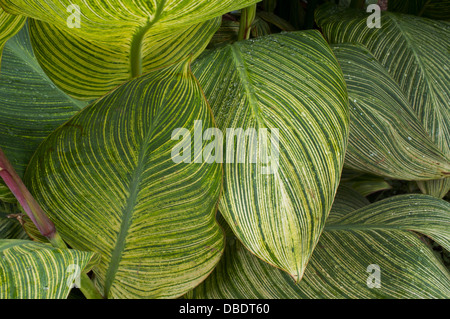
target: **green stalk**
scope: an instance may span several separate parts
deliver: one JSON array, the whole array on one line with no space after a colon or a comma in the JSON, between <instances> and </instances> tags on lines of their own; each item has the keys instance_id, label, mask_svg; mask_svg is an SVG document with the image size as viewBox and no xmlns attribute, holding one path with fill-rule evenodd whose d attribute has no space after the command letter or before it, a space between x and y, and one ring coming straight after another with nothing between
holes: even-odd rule
<instances>
[{"instance_id":1,"label":"green stalk","mask_svg":"<svg viewBox=\"0 0 450 319\"><path fill-rule=\"evenodd\" d=\"M131 77L133 78L141 76L143 73L143 66L142 47L144 38L146 34L153 25L160 19L166 0L160 1L156 10L155 15L152 21L147 21L146 25L141 27L137 29L136 33L133 35L131 43L130 56Z\"/></svg>"},{"instance_id":2,"label":"green stalk","mask_svg":"<svg viewBox=\"0 0 450 319\"><path fill-rule=\"evenodd\" d=\"M4 181L16 198L26 213L33 222L43 236L46 237L53 246L60 249L67 249L68 247L60 235L57 231L55 226L42 209L26 187L21 179L18 175L6 156L0 148L0 176ZM88 299L104 299L95 288L92 282L86 274L81 274L81 285L80 289Z\"/></svg>"},{"instance_id":3,"label":"green stalk","mask_svg":"<svg viewBox=\"0 0 450 319\"><path fill-rule=\"evenodd\" d=\"M256 4L255 4L241 10L241 14L240 25L238 36L238 41L243 40L249 39L250 37L251 27L254 20L256 16Z\"/></svg>"}]
</instances>

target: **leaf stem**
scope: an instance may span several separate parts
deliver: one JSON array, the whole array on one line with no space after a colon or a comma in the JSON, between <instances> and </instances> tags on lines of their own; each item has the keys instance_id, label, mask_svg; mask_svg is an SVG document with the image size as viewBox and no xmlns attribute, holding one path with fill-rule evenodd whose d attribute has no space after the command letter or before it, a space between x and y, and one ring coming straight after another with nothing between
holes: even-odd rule
<instances>
[{"instance_id":1,"label":"leaf stem","mask_svg":"<svg viewBox=\"0 0 450 319\"><path fill-rule=\"evenodd\" d=\"M0 150L0 176L4 181L16 198L26 213L36 226L42 235L46 237L51 242L57 234L55 226L43 211L26 187L1 149Z\"/></svg>"},{"instance_id":2,"label":"leaf stem","mask_svg":"<svg viewBox=\"0 0 450 319\"><path fill-rule=\"evenodd\" d=\"M60 249L68 249L67 245L57 231L55 226L42 209L26 187L0 147L0 176L4 181L16 198L26 213L33 222L43 236L46 237L53 246ZM98 292L93 283L89 278L85 272L81 276L81 285L80 289L88 299L104 299L99 292Z\"/></svg>"},{"instance_id":3,"label":"leaf stem","mask_svg":"<svg viewBox=\"0 0 450 319\"><path fill-rule=\"evenodd\" d=\"M131 76L133 78L141 76L143 72L143 65L142 48L144 39L146 34L153 25L160 19L166 0L160 1L156 10L155 15L151 21L149 19L144 26L139 27L135 33L132 38L130 52Z\"/></svg>"},{"instance_id":4,"label":"leaf stem","mask_svg":"<svg viewBox=\"0 0 450 319\"><path fill-rule=\"evenodd\" d=\"M250 37L251 27L254 20L256 16L256 4L255 4L241 10L241 15L239 31L238 36L238 41L243 40L249 39Z\"/></svg>"}]
</instances>

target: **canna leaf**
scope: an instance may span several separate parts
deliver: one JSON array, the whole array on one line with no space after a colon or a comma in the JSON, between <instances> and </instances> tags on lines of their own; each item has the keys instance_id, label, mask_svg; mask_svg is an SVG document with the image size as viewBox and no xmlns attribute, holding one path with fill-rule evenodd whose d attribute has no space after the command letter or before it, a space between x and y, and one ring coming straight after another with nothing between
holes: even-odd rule
<instances>
[{"instance_id":1,"label":"canna leaf","mask_svg":"<svg viewBox=\"0 0 450 319\"><path fill-rule=\"evenodd\" d=\"M217 17L234 10L242 9L258 2L258 0L199 0L195 1L187 0L176 0L144 1L128 0L123 1L113 0L108 2L96 0L87 0L76 4L80 8L73 7L73 1L65 0L56 2L51 0L1 0L0 4L8 13L19 14L52 24L60 29L69 30L73 33L86 39L107 42L114 41L118 38L131 38L136 39L144 33L149 32L153 34L157 34L164 30L173 30L198 24ZM80 15L80 27L74 27L70 24L75 20L78 11Z\"/></svg>"},{"instance_id":2,"label":"canna leaf","mask_svg":"<svg viewBox=\"0 0 450 319\"><path fill-rule=\"evenodd\" d=\"M27 165L38 146L47 135L88 104L75 100L57 88L40 67L33 53L27 27L23 27L21 31L8 41L5 46L0 73L0 147L9 159L19 176L23 177ZM5 184L0 180L0 201L15 202L15 198Z\"/></svg>"},{"instance_id":3,"label":"canna leaf","mask_svg":"<svg viewBox=\"0 0 450 319\"><path fill-rule=\"evenodd\" d=\"M202 121L204 127L215 127L211 113L200 87L189 68L190 61L186 59L174 65L154 71L126 83L80 112L53 133L42 143L30 162L25 179L35 198L54 222L58 230L71 247L82 250L90 249L102 255L100 264L93 269L99 290L108 298L171 298L180 296L203 281L216 265L223 251L223 234L215 219L215 213L221 186L221 165L217 163L177 162L172 159L172 150L180 143L172 139L172 134L181 128L193 133L196 120ZM192 147L204 149L208 143L204 141Z\"/></svg>"},{"instance_id":4,"label":"canna leaf","mask_svg":"<svg viewBox=\"0 0 450 319\"><path fill-rule=\"evenodd\" d=\"M450 20L450 0L390 0L388 3L388 7L389 11L401 12L401 13L417 15L428 18L436 19L441 20Z\"/></svg>"},{"instance_id":5,"label":"canna leaf","mask_svg":"<svg viewBox=\"0 0 450 319\"><path fill-rule=\"evenodd\" d=\"M187 27L163 30L157 33L149 32L145 33L137 44L125 35L105 43L96 39L85 38L65 29L37 20L30 20L30 29L33 48L38 60L42 67L55 84L72 97L82 100L91 100L101 97L125 82L132 78L155 69L174 63L190 55L195 58L204 50L209 41L220 25L220 17Z\"/></svg>"},{"instance_id":6,"label":"canna leaf","mask_svg":"<svg viewBox=\"0 0 450 319\"><path fill-rule=\"evenodd\" d=\"M0 241L0 299L64 299L68 297L72 284L72 279L76 278L77 272L88 272L98 261L98 256L91 252L85 252L73 250L59 249L53 248L52 246L25 240L1 240Z\"/></svg>"},{"instance_id":7,"label":"canna leaf","mask_svg":"<svg viewBox=\"0 0 450 319\"><path fill-rule=\"evenodd\" d=\"M36 49L36 54L43 68L49 76L60 88L73 97L88 101L102 96L126 81L154 69L174 63L190 55L195 57L203 51L220 24L220 16L232 10L240 9L256 3L260 0L199 0L195 1L185 0L137 1L133 0L119 1L109 1L89 0L78 3L68 0L55 2L50 0L1 0L0 4L9 12L18 12L35 20L31 25L33 45Z\"/></svg>"},{"instance_id":8,"label":"canna leaf","mask_svg":"<svg viewBox=\"0 0 450 319\"><path fill-rule=\"evenodd\" d=\"M18 15L18 16L7 14L0 6L0 63L2 59L3 48L8 39L15 35L23 26L26 20L26 18L22 16Z\"/></svg>"},{"instance_id":9,"label":"canna leaf","mask_svg":"<svg viewBox=\"0 0 450 319\"><path fill-rule=\"evenodd\" d=\"M329 4L325 4L316 11L316 21L323 31L325 37L331 44L350 43L358 43L364 45L386 69L399 86L409 101L412 108L428 134L439 150L449 159L450 155L450 113L448 92L450 92L450 74L447 69L450 64L450 56L448 52L450 41L448 35L450 28L449 22L431 20L418 17L387 12L383 13L381 19L381 28L367 28L367 14L353 10L349 10ZM429 194L438 197L443 197L450 189L450 178L445 178L423 183L427 184L431 183L432 187L424 186L422 190L432 190Z\"/></svg>"},{"instance_id":10,"label":"canna leaf","mask_svg":"<svg viewBox=\"0 0 450 319\"><path fill-rule=\"evenodd\" d=\"M279 34L236 43L204 54L193 63L193 71L198 79L213 110L217 125L225 135L224 188L219 208L235 234L252 253L269 263L286 271L298 282L301 278L307 263L318 240L331 206L340 177L346 146L349 124L346 87L340 68L331 50L318 31L309 31ZM259 135L265 130L270 131L270 142L266 141ZM237 129L242 129L242 139L235 143L235 137Z\"/></svg>"},{"instance_id":11,"label":"canna leaf","mask_svg":"<svg viewBox=\"0 0 450 319\"><path fill-rule=\"evenodd\" d=\"M361 45L343 44L331 46L342 68L348 89L351 116L349 144L346 156L345 166L352 169L400 180L426 180L443 178L450 175L450 161L436 146L415 114L410 104L395 81L391 77L385 69L367 49Z\"/></svg>"},{"instance_id":12,"label":"canna leaf","mask_svg":"<svg viewBox=\"0 0 450 319\"><path fill-rule=\"evenodd\" d=\"M341 181L341 185L346 185L350 187L359 192L362 196L367 196L376 192L386 190L392 189L392 186L384 178L377 176L366 174L364 174L359 177L353 179L349 181Z\"/></svg>"},{"instance_id":13,"label":"canna leaf","mask_svg":"<svg viewBox=\"0 0 450 319\"><path fill-rule=\"evenodd\" d=\"M297 285L283 272L261 261L244 248L228 229L227 234L227 244L223 258L209 278L185 296L189 298L209 299L218 298L243 298L324 299L401 298L437 298L448 299L450 295L450 274L429 248L411 230L419 232L431 237L447 248L450 242L450 203L427 195L399 195L370 205L359 193L348 188L340 188L324 231L309 263L302 281ZM369 265L378 265L380 272L380 288L369 287L367 283L374 284L370 276L373 271L367 271Z\"/></svg>"}]
</instances>

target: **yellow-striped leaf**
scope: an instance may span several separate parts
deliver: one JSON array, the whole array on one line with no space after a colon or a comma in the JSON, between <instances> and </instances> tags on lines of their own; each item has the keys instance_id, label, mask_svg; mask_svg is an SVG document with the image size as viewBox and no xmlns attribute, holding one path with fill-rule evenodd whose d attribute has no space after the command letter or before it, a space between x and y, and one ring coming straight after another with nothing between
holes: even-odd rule
<instances>
[{"instance_id":1,"label":"yellow-striped leaf","mask_svg":"<svg viewBox=\"0 0 450 319\"><path fill-rule=\"evenodd\" d=\"M367 47L381 64L383 65L405 94L418 118L437 147L443 152L446 157L450 159L450 109L449 105L450 77L449 67L450 63L450 56L447 51L450 46L450 23L388 12L383 13L381 19L381 28L368 28L367 23L368 14L353 10L347 10L327 3L316 11L316 19L324 34L330 43L360 43ZM430 182L432 187L423 186L421 190L435 190L430 195L442 197L450 190L450 178Z\"/></svg>"},{"instance_id":2,"label":"yellow-striped leaf","mask_svg":"<svg viewBox=\"0 0 450 319\"><path fill-rule=\"evenodd\" d=\"M432 251L411 230L430 236L448 249L450 242L450 206L448 202L425 195L403 195L394 197L369 205L360 194L347 188L340 188L324 231L309 263L302 281L297 285L283 272L261 261L250 253L236 240L231 232L227 232L227 246L222 260L208 279L186 296L192 298L287 298L300 299L319 298L450 298L450 274L443 264L437 259ZM379 269L379 288L375 275Z\"/></svg>"},{"instance_id":3,"label":"yellow-striped leaf","mask_svg":"<svg viewBox=\"0 0 450 319\"><path fill-rule=\"evenodd\" d=\"M7 13L0 7L0 60L1 62L3 48L7 40L16 34L23 26L26 20L26 18L22 16L11 15Z\"/></svg>"},{"instance_id":4,"label":"yellow-striped leaf","mask_svg":"<svg viewBox=\"0 0 450 319\"><path fill-rule=\"evenodd\" d=\"M240 42L206 53L194 62L192 68L203 88L212 108L218 126L225 136L226 144L224 148L224 189L219 208L233 231L249 250L260 258L286 271L298 282L301 278L307 263L317 242L332 204L341 173L348 135L349 117L346 87L340 68L331 50L318 31L307 31L281 34ZM259 134L263 134L267 129L267 145ZM236 143L234 135L239 135L239 128L242 134Z\"/></svg>"},{"instance_id":5,"label":"yellow-striped leaf","mask_svg":"<svg viewBox=\"0 0 450 319\"><path fill-rule=\"evenodd\" d=\"M8 203L2 202L0 200L0 239L29 239L29 238L24 229L19 222L18 218L14 218L14 216L21 217L20 212L16 205Z\"/></svg>"},{"instance_id":6,"label":"yellow-striped leaf","mask_svg":"<svg viewBox=\"0 0 450 319\"><path fill-rule=\"evenodd\" d=\"M101 262L94 270L97 285L107 298L167 298L180 296L201 282L211 272L221 256L224 244L222 231L214 218L221 186L221 165L217 163L197 162L198 156L189 164L172 160L172 151L180 142L172 138L173 132L185 128L183 146L188 139L187 132L194 133L194 121L202 121L203 127L215 127L211 111L197 81L189 69L190 61L186 59L170 67L154 71L126 83L80 112L46 139L32 158L25 177L25 181L38 202L54 222L59 231L71 247L82 250L90 249L101 254ZM206 140L198 143L192 137L192 149L199 147L203 150L209 144Z\"/></svg>"},{"instance_id":7,"label":"yellow-striped leaf","mask_svg":"<svg viewBox=\"0 0 450 319\"><path fill-rule=\"evenodd\" d=\"M101 97L125 81L158 67L170 65L189 55L196 56L202 52L219 26L220 16L227 12L245 7L258 2L258 0L182 0L138 1L132 0L120 1L116 0L107 2L96 0L89 0L74 4L69 0L55 2L51 0L2 0L0 2L5 9L13 13L17 12L37 20L31 25L33 42L39 60L51 79L61 88L73 97L84 100L90 100Z\"/></svg>"},{"instance_id":8,"label":"yellow-striped leaf","mask_svg":"<svg viewBox=\"0 0 450 319\"><path fill-rule=\"evenodd\" d=\"M118 38L127 38L131 36L135 39L147 32L157 34L164 30L173 30L183 27L188 27L220 16L228 12L247 7L260 1L258 0L159 0L148 1L128 0L113 0L108 2L97 0L88 0L75 3L70 0L55 1L51 0L1 0L0 4L7 12L23 15L52 24L61 29L69 30L85 39L96 40L107 42L114 41ZM80 26L76 25L79 12Z\"/></svg>"},{"instance_id":9,"label":"yellow-striped leaf","mask_svg":"<svg viewBox=\"0 0 450 319\"><path fill-rule=\"evenodd\" d=\"M11 162L19 176L22 177L30 158L44 138L78 111L88 104L75 100L57 88L40 67L33 53L27 27L23 27L21 31L8 41L5 46L0 73L0 146ZM16 202L14 197L1 179L0 184L0 200L11 202Z\"/></svg>"},{"instance_id":10,"label":"yellow-striped leaf","mask_svg":"<svg viewBox=\"0 0 450 319\"><path fill-rule=\"evenodd\" d=\"M57 27L47 23L35 20L30 20L30 31L34 51L40 64L47 74L55 84L71 96L81 100L92 100L104 95L131 78L158 68L172 64L190 55L195 58L204 50L213 35L218 30L220 18L216 18L199 24L175 29L170 28L156 33L147 31L140 40L130 41L131 35L118 37L108 42L93 40L75 34L70 30Z\"/></svg>"},{"instance_id":11,"label":"yellow-striped leaf","mask_svg":"<svg viewBox=\"0 0 450 319\"><path fill-rule=\"evenodd\" d=\"M401 180L424 180L439 179L450 175L450 161L436 146L415 114L408 100L404 95L398 85L391 77L386 70L366 48L360 45L346 44L331 45L334 52L342 68L347 85L351 115L349 144L344 165L352 169Z\"/></svg>"},{"instance_id":12,"label":"yellow-striped leaf","mask_svg":"<svg viewBox=\"0 0 450 319\"><path fill-rule=\"evenodd\" d=\"M82 272L87 272L98 262L99 258L95 253L64 249L57 249L49 245L25 240L0 240L0 299L66 299L77 277Z\"/></svg>"}]
</instances>

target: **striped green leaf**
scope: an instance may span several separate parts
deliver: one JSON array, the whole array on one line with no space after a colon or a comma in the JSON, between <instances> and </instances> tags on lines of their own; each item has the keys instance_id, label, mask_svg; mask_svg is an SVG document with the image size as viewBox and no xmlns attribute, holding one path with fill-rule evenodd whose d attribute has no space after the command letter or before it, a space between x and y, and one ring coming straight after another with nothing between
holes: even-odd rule
<instances>
[{"instance_id":1,"label":"striped green leaf","mask_svg":"<svg viewBox=\"0 0 450 319\"><path fill-rule=\"evenodd\" d=\"M450 175L450 161L436 146L415 114L408 100L386 70L366 48L360 45L346 44L340 44L331 46L341 66L347 84L351 117L349 143L345 164L348 168L391 178L403 180L422 180L439 179Z\"/></svg>"},{"instance_id":2,"label":"striped green leaf","mask_svg":"<svg viewBox=\"0 0 450 319\"><path fill-rule=\"evenodd\" d=\"M429 194L439 198L442 198L448 194L450 190L450 178L446 178L445 180L422 181L417 182L417 183L421 191L425 194Z\"/></svg>"},{"instance_id":3,"label":"striped green leaf","mask_svg":"<svg viewBox=\"0 0 450 319\"><path fill-rule=\"evenodd\" d=\"M270 27L270 25L264 20L257 16L256 16L252 24L251 33L252 37L254 37L254 38L268 35L272 33Z\"/></svg>"},{"instance_id":4,"label":"striped green leaf","mask_svg":"<svg viewBox=\"0 0 450 319\"><path fill-rule=\"evenodd\" d=\"M221 46L225 44L230 43L237 41L239 30L240 23L236 20L231 20L223 18L220 27L211 39L208 45L209 50L210 49Z\"/></svg>"},{"instance_id":5,"label":"striped green leaf","mask_svg":"<svg viewBox=\"0 0 450 319\"><path fill-rule=\"evenodd\" d=\"M409 101L411 106L432 140L448 159L450 155L450 109L449 105L450 77L448 70L450 63L450 56L448 50L450 43L450 23L388 12L384 12L381 18L381 28L367 28L367 14L358 11L343 9L327 3L316 11L316 19L324 34L330 43L360 43L367 47L398 84ZM450 190L450 178L430 182L432 187L424 186L421 190L434 190L431 195L442 197Z\"/></svg>"},{"instance_id":6,"label":"striped green leaf","mask_svg":"<svg viewBox=\"0 0 450 319\"><path fill-rule=\"evenodd\" d=\"M390 0L388 3L388 7L389 11L401 12L401 13L418 15L421 16L441 20L450 20L450 0Z\"/></svg>"},{"instance_id":7,"label":"striped green leaf","mask_svg":"<svg viewBox=\"0 0 450 319\"><path fill-rule=\"evenodd\" d=\"M269 263L286 271L297 281L301 279L306 265L317 242L332 204L341 173L348 135L349 116L345 83L339 66L331 50L318 31L307 31L281 34L240 42L206 53L192 64L192 69L202 86L213 110L217 125L225 135L224 188L219 209L237 236L252 253ZM234 133L228 129L243 129L241 142L235 142ZM252 128L257 135L267 130L267 146L262 137L250 138Z\"/></svg>"},{"instance_id":8,"label":"striped green leaf","mask_svg":"<svg viewBox=\"0 0 450 319\"><path fill-rule=\"evenodd\" d=\"M44 138L59 126L88 104L73 99L57 88L40 67L33 53L27 28L23 27L21 31L8 41L5 46L0 73L0 147L8 157L18 174L22 178L30 158ZM15 202L15 198L4 183L0 180L0 200Z\"/></svg>"},{"instance_id":9,"label":"striped green leaf","mask_svg":"<svg viewBox=\"0 0 450 319\"><path fill-rule=\"evenodd\" d=\"M373 193L380 191L392 189L392 187L386 179L381 177L368 174L364 174L360 176L355 178L348 181L341 181L341 185L343 184L348 186L354 189L364 196L367 196Z\"/></svg>"},{"instance_id":10,"label":"striped green leaf","mask_svg":"<svg viewBox=\"0 0 450 319\"><path fill-rule=\"evenodd\" d=\"M67 298L71 289L73 281L78 272L87 272L98 262L99 258L95 253L74 250L56 249L49 245L23 240L0 240L0 299L63 299Z\"/></svg>"},{"instance_id":11,"label":"striped green leaf","mask_svg":"<svg viewBox=\"0 0 450 319\"><path fill-rule=\"evenodd\" d=\"M30 239L24 229L19 222L20 221L12 216L21 217L20 212L16 205L8 203L2 202L0 200L0 239Z\"/></svg>"},{"instance_id":12,"label":"striped green leaf","mask_svg":"<svg viewBox=\"0 0 450 319\"><path fill-rule=\"evenodd\" d=\"M0 7L0 61L1 63L3 48L7 40L16 34L23 26L26 20L26 18L22 16L11 15L7 13Z\"/></svg>"},{"instance_id":13,"label":"striped green leaf","mask_svg":"<svg viewBox=\"0 0 450 319\"><path fill-rule=\"evenodd\" d=\"M392 0L388 2L388 7L389 11L401 12L401 13L417 15L421 12L427 2L431 1L429 0ZM442 0L439 1L442 2Z\"/></svg>"},{"instance_id":14,"label":"striped green leaf","mask_svg":"<svg viewBox=\"0 0 450 319\"><path fill-rule=\"evenodd\" d=\"M186 296L192 298L291 298L295 299L326 298L450 298L450 273L435 256L429 247L424 244L412 230L426 234L448 248L450 236L450 204L442 200L426 195L403 195L394 197L369 205L358 193L347 188L340 188L324 231L309 263L302 281L297 285L283 272L261 261L250 253L234 237L230 231L227 232L227 246L222 260L208 279ZM378 265L380 270L380 288L369 288L368 283L373 283L371 276L373 270L367 271L369 265Z\"/></svg>"},{"instance_id":15,"label":"striped green leaf","mask_svg":"<svg viewBox=\"0 0 450 319\"><path fill-rule=\"evenodd\" d=\"M147 32L157 34L165 30L173 30L194 25L220 16L228 12L247 7L260 1L258 0L171 0L149 1L127 0L114 0L106 2L99 0L88 0L75 3L70 0L55 1L51 0L0 0L1 6L10 13L23 15L49 23L61 29L69 30L85 39L96 40L107 42L114 41L118 38L130 38L137 39ZM80 14L80 28L75 27L70 29L70 22L74 21L74 7L69 7L74 4L78 5Z\"/></svg>"},{"instance_id":16,"label":"striped green leaf","mask_svg":"<svg viewBox=\"0 0 450 319\"><path fill-rule=\"evenodd\" d=\"M370 204L369 200L365 197L361 195L358 191L351 187L346 185L340 184L327 220L327 224L332 223L337 220L338 220L344 216L348 213L359 209L364 207Z\"/></svg>"},{"instance_id":17,"label":"striped green leaf","mask_svg":"<svg viewBox=\"0 0 450 319\"><path fill-rule=\"evenodd\" d=\"M227 12L245 7L258 2L258 0L195 0L187 0L137 1L133 0L121 1L116 0L107 2L96 0L84 1L73 6L73 1L67 0L55 2L51 0L2 0L0 2L8 12L23 14L36 20L32 25L33 46L37 47L36 54L44 69L53 81L66 92L75 98L86 100L101 97L125 81L156 68L172 64L191 54L195 56L202 52L219 26L220 16Z\"/></svg>"},{"instance_id":18,"label":"striped green leaf","mask_svg":"<svg viewBox=\"0 0 450 319\"><path fill-rule=\"evenodd\" d=\"M104 95L131 78L158 68L172 64L190 55L195 58L204 50L213 35L218 30L220 18L216 18L196 25L174 29L169 28L156 33L151 32L143 33L141 39L135 41L131 41L131 34L127 36L117 37L108 42L104 42L83 37L65 29L57 27L47 23L35 20L30 20L30 30L33 48L40 65L55 84L72 97L82 100L92 100Z\"/></svg>"},{"instance_id":19,"label":"striped green leaf","mask_svg":"<svg viewBox=\"0 0 450 319\"><path fill-rule=\"evenodd\" d=\"M197 162L199 154L191 164L172 160L172 149L182 142L172 139L173 131L183 127L192 134L195 120L202 121L203 127L215 127L210 109L198 83L189 69L190 61L186 59L170 67L154 71L128 82L86 108L58 129L43 142L31 160L25 177L25 181L38 202L54 222L59 231L71 247L82 250L90 249L101 254L101 262L94 270L97 285L107 298L167 298L180 296L206 278L220 258L224 245L222 231L214 218L221 186L221 165L217 163ZM209 142L194 143L192 149L199 147L203 150ZM188 138L185 132L183 141L185 145Z\"/></svg>"}]
</instances>

